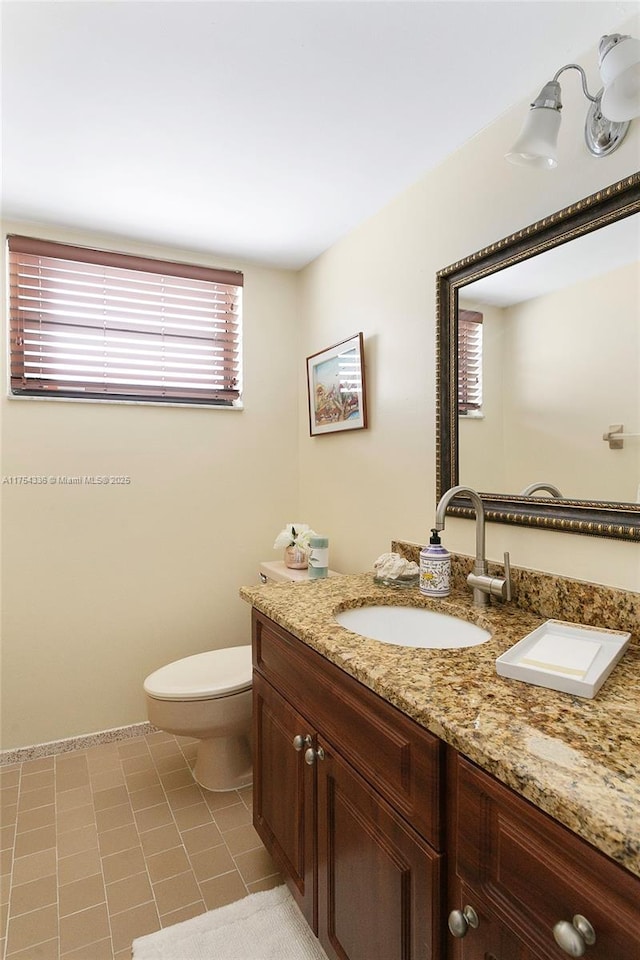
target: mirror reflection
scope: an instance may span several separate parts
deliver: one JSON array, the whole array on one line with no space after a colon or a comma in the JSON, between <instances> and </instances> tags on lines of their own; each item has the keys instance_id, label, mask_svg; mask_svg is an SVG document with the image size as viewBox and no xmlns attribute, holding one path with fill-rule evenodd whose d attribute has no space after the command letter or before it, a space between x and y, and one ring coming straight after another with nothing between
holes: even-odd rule
<instances>
[{"instance_id":1,"label":"mirror reflection","mask_svg":"<svg viewBox=\"0 0 640 960\"><path fill-rule=\"evenodd\" d=\"M640 542L640 522L638 440L640 431L638 329L640 298L637 267L640 242L640 173L633 174L437 272L437 317L436 499L458 484L481 489L487 520ZM481 314L482 324L473 323L467 350L468 370L458 339L464 309L467 320ZM463 518L474 515L463 498L455 497L446 512ZM482 331L487 360L479 365L473 329ZM493 279L517 292L490 292ZM605 433L614 435L610 443L601 439Z\"/></svg>"},{"instance_id":2,"label":"mirror reflection","mask_svg":"<svg viewBox=\"0 0 640 960\"><path fill-rule=\"evenodd\" d=\"M459 339L458 430L459 482L480 490L539 498L640 503L640 214L611 224L458 288L458 309ZM627 436L622 443L609 444L602 435L620 425Z\"/></svg>"}]
</instances>

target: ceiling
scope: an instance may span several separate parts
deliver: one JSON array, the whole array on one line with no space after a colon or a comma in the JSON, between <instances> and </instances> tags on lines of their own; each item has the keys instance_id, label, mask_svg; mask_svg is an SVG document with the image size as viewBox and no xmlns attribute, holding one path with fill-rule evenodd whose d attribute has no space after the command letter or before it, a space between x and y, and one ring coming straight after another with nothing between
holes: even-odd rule
<instances>
[{"instance_id":1,"label":"ceiling","mask_svg":"<svg viewBox=\"0 0 640 960\"><path fill-rule=\"evenodd\" d=\"M596 49L600 34L612 32L640 9L639 3L549 0L545 2L360 0L184 2L180 0L85 0L81 2L2 0L2 214L6 218L87 230L288 268L300 268L434 167L515 103L535 94L560 66Z\"/></svg>"},{"instance_id":2,"label":"ceiling","mask_svg":"<svg viewBox=\"0 0 640 960\"><path fill-rule=\"evenodd\" d=\"M632 263L640 264L640 215L633 215L612 223L515 264L465 286L460 296L475 303L506 307L524 302L612 272Z\"/></svg>"}]
</instances>

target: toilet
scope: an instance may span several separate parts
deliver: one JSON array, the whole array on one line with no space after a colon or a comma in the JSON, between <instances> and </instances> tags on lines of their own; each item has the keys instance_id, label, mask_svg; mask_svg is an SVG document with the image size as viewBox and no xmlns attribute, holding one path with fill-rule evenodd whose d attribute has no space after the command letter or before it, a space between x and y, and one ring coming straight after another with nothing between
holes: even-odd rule
<instances>
[{"instance_id":1,"label":"toilet","mask_svg":"<svg viewBox=\"0 0 640 960\"><path fill-rule=\"evenodd\" d=\"M175 735L199 738L193 776L200 785L209 791L229 791L250 785L252 781L251 730L252 704L252 653L250 644L204 652L175 661L151 673L144 681L148 718L155 727Z\"/></svg>"},{"instance_id":2,"label":"toilet","mask_svg":"<svg viewBox=\"0 0 640 960\"><path fill-rule=\"evenodd\" d=\"M204 652L169 663L148 676L144 682L148 718L151 724L165 732L199 739L193 777L200 785L209 791L224 792L252 785L251 729L252 717L252 652L250 644ZM288 570L282 561L260 563L259 578L261 582L308 579L308 571Z\"/></svg>"},{"instance_id":3,"label":"toilet","mask_svg":"<svg viewBox=\"0 0 640 960\"><path fill-rule=\"evenodd\" d=\"M210 791L225 792L252 785L251 727L252 723L252 650L250 644L204 652L169 663L148 676L143 685L146 698L148 719L152 725L173 735L193 737L199 740L193 777L201 786ZM308 581L308 570L287 569L282 561L269 561L259 564L259 581ZM338 575L330 569L329 576Z\"/></svg>"}]
</instances>

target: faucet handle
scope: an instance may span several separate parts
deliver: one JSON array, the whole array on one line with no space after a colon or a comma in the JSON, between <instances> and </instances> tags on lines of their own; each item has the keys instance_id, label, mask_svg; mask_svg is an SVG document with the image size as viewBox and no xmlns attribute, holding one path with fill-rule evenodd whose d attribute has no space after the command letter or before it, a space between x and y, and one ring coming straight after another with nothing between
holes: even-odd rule
<instances>
[{"instance_id":1,"label":"faucet handle","mask_svg":"<svg viewBox=\"0 0 640 960\"><path fill-rule=\"evenodd\" d=\"M504 552L504 569L506 585L505 598L506 602L512 600L512 584L511 575L510 552Z\"/></svg>"},{"instance_id":2,"label":"faucet handle","mask_svg":"<svg viewBox=\"0 0 640 960\"><path fill-rule=\"evenodd\" d=\"M490 601L490 597L494 596L503 601L510 601L512 596L511 583L511 569L509 552L504 553L504 578L490 576L485 573L468 573L467 582L474 593L474 605L479 606L486 606Z\"/></svg>"}]
</instances>

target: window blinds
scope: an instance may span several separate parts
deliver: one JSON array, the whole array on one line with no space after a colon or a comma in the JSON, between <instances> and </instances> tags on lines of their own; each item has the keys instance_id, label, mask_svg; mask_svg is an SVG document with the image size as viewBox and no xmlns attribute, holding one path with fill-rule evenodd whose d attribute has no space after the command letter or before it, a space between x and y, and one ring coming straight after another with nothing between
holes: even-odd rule
<instances>
[{"instance_id":1,"label":"window blinds","mask_svg":"<svg viewBox=\"0 0 640 960\"><path fill-rule=\"evenodd\" d=\"M241 392L241 303L243 278L242 273L112 253L22 237L9 236L11 388L12 394L221 405L233 405Z\"/></svg>"},{"instance_id":2,"label":"window blinds","mask_svg":"<svg viewBox=\"0 0 640 960\"><path fill-rule=\"evenodd\" d=\"M459 309L458 314L458 411L460 415L467 415L471 412L480 411L482 406L482 326L483 316L481 312Z\"/></svg>"}]
</instances>

